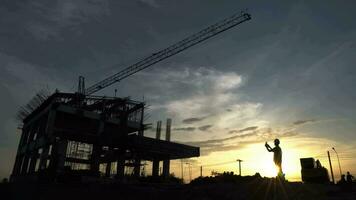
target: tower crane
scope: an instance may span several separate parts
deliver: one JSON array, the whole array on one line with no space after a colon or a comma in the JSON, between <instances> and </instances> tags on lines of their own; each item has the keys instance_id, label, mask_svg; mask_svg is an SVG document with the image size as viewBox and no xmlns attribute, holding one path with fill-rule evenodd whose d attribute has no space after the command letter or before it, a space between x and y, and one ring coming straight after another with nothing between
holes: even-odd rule
<instances>
[{"instance_id":1,"label":"tower crane","mask_svg":"<svg viewBox=\"0 0 356 200\"><path fill-rule=\"evenodd\" d=\"M179 53L218 34L234 27L238 25L251 19L251 15L245 12L241 12L216 23L186 38L162 50L152 54L149 56L122 70L117 73L112 75L105 79L92 85L85 89L84 77L79 77L78 93L86 95L90 95L117 82L118 82L140 71L159 62Z\"/></svg>"}]
</instances>

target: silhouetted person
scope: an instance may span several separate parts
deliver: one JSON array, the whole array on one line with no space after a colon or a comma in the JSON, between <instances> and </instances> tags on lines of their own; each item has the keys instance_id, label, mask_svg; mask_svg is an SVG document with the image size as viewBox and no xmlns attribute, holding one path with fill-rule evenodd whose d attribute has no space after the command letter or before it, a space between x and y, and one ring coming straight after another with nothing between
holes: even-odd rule
<instances>
[{"instance_id":1,"label":"silhouetted person","mask_svg":"<svg viewBox=\"0 0 356 200\"><path fill-rule=\"evenodd\" d=\"M266 149L270 152L272 152L274 153L274 157L273 158L274 162L278 169L278 175L279 177L283 177L284 175L282 171L282 151L279 145L280 143L279 139L275 139L274 142L275 147L273 148L271 148L269 144L266 141L265 145Z\"/></svg>"},{"instance_id":2,"label":"silhouetted person","mask_svg":"<svg viewBox=\"0 0 356 200\"><path fill-rule=\"evenodd\" d=\"M340 182L339 180L338 184L343 185L346 183L345 175L343 173L341 176Z\"/></svg>"},{"instance_id":3,"label":"silhouetted person","mask_svg":"<svg viewBox=\"0 0 356 200\"><path fill-rule=\"evenodd\" d=\"M349 173L351 172L347 172L347 174L346 179L347 183L352 183L353 182L353 178L355 178Z\"/></svg>"}]
</instances>

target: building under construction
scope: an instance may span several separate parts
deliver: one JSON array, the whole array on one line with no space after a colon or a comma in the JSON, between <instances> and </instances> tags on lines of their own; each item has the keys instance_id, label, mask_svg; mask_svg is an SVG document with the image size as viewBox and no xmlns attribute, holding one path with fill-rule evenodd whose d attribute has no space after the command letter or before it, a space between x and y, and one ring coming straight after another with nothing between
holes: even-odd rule
<instances>
[{"instance_id":1,"label":"building under construction","mask_svg":"<svg viewBox=\"0 0 356 200\"><path fill-rule=\"evenodd\" d=\"M159 162L163 160L163 175L168 177L170 160L194 157L199 156L199 148L170 142L170 132L171 120L167 120L166 133L166 141L160 140L160 129L161 123L158 123L156 139L144 137L145 126L143 122L145 103L133 101L127 98L111 98L91 95L138 72L166 59L251 19L250 13L242 12L231 16L200 31L160 51L156 52L111 76L86 88L84 82L84 77L79 77L78 93L61 93L57 92L47 98L40 95L33 101L35 105L28 104L20 113L23 123L22 133L11 178L11 181L39 179L46 178L52 180L56 180L64 174L75 174L79 177L89 176L97 178L102 170L106 176L111 177L114 171L115 177L122 178L126 167L132 167L133 175L140 176L141 161L152 161L152 176L159 176Z\"/></svg>"},{"instance_id":2,"label":"building under construction","mask_svg":"<svg viewBox=\"0 0 356 200\"><path fill-rule=\"evenodd\" d=\"M163 176L168 176L170 160L186 158L199 156L199 148L176 143L170 141L170 132L171 120L167 119L166 136L166 141L160 139L160 123L158 123L156 139L145 137L144 132L145 126L143 122L145 104L125 98L108 97L84 95L77 93L62 93L56 92L47 98L36 108L24 118L21 137L11 178L12 181L23 181L45 179L49 181L57 180L61 177L76 177L80 179L84 177L98 177L103 176L120 178L124 176L125 168L132 168L132 175L140 176L140 171L143 161L152 161L152 176L159 176L159 162L163 160ZM104 168L104 173L100 173L100 169Z\"/></svg>"}]
</instances>

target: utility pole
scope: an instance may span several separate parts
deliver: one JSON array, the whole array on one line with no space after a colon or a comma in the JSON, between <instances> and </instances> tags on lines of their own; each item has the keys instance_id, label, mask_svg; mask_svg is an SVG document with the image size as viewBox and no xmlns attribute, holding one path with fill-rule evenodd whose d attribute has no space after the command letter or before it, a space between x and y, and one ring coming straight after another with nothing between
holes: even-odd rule
<instances>
[{"instance_id":1,"label":"utility pole","mask_svg":"<svg viewBox=\"0 0 356 200\"><path fill-rule=\"evenodd\" d=\"M335 184L334 176L333 172L332 165L330 157L330 155L329 151L327 151L328 157L330 168L332 179L333 184Z\"/></svg>"},{"instance_id":2,"label":"utility pole","mask_svg":"<svg viewBox=\"0 0 356 200\"><path fill-rule=\"evenodd\" d=\"M242 160L241 159L237 159L237 161L239 164L239 176L243 175L241 173L241 164Z\"/></svg>"},{"instance_id":3,"label":"utility pole","mask_svg":"<svg viewBox=\"0 0 356 200\"><path fill-rule=\"evenodd\" d=\"M342 172L340 162L338 154L333 146L332 148L336 154L337 156L339 168L340 174L340 178L341 180Z\"/></svg>"},{"instance_id":4,"label":"utility pole","mask_svg":"<svg viewBox=\"0 0 356 200\"><path fill-rule=\"evenodd\" d=\"M204 166L200 166L200 177L204 176L202 175L203 167Z\"/></svg>"},{"instance_id":5,"label":"utility pole","mask_svg":"<svg viewBox=\"0 0 356 200\"><path fill-rule=\"evenodd\" d=\"M183 171L183 159L181 159L181 179L183 180L184 179L183 174L184 176Z\"/></svg>"}]
</instances>

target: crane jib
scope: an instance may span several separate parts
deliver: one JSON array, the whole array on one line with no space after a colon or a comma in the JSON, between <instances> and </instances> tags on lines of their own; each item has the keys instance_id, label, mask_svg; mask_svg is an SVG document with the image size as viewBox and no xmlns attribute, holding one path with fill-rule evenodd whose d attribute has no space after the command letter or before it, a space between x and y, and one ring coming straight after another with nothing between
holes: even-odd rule
<instances>
[{"instance_id":1,"label":"crane jib","mask_svg":"<svg viewBox=\"0 0 356 200\"><path fill-rule=\"evenodd\" d=\"M232 16L223 20L204 29L199 32L192 35L172 45L167 48L160 51L152 54L136 63L113 75L85 89L85 94L88 95L92 94L119 81L148 67L163 60L181 52L186 49L193 46L218 34L236 26L237 25L242 23L251 19L251 15L242 11L240 14Z\"/></svg>"}]
</instances>

